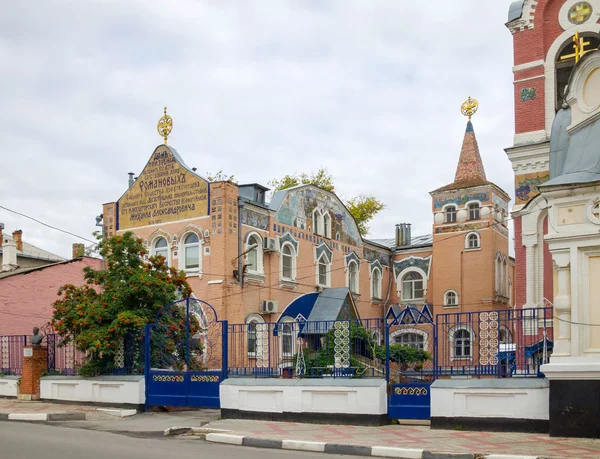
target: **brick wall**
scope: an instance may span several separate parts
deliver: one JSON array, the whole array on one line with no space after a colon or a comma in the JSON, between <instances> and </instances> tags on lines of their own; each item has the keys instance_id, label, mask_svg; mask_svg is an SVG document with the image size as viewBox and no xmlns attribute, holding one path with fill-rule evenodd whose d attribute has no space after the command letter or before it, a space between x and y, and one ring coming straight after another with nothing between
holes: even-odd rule
<instances>
[{"instance_id":1,"label":"brick wall","mask_svg":"<svg viewBox=\"0 0 600 459\"><path fill-rule=\"evenodd\" d=\"M515 235L515 277L514 281L515 291L515 305L520 309L526 302L526 250L522 243L522 217L517 217L513 220Z\"/></svg>"}]
</instances>

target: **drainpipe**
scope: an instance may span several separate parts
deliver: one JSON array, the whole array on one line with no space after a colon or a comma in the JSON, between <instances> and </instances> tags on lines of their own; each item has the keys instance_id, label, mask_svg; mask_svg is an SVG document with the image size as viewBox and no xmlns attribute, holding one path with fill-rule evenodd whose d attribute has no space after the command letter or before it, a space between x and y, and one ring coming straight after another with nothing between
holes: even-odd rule
<instances>
[{"instance_id":1,"label":"drainpipe","mask_svg":"<svg viewBox=\"0 0 600 459\"><path fill-rule=\"evenodd\" d=\"M382 317L385 322L386 313L386 309L390 299L392 286L393 284L393 263L396 252L396 248L392 248L392 255L390 259L389 274L388 293L382 309Z\"/></svg>"},{"instance_id":2,"label":"drainpipe","mask_svg":"<svg viewBox=\"0 0 600 459\"><path fill-rule=\"evenodd\" d=\"M242 289L244 285L244 266L242 244L242 230L241 215L246 201L243 197L238 197L238 259L238 280Z\"/></svg>"}]
</instances>

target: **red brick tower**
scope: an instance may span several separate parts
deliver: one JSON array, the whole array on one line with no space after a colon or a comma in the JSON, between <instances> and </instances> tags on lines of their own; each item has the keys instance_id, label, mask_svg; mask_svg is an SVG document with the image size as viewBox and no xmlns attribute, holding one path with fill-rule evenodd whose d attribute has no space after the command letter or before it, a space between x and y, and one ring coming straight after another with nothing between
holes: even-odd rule
<instances>
[{"instance_id":1,"label":"red brick tower","mask_svg":"<svg viewBox=\"0 0 600 459\"><path fill-rule=\"evenodd\" d=\"M583 52L598 48L600 41L600 0L519 0L511 4L507 26L513 35L514 43L514 81L515 133L513 146L506 149L515 174L515 204L512 211L514 221L516 266L516 307L529 307L542 306L545 299L552 301L554 296L552 260L544 239L548 226L546 203L539 195L538 186L550 179L549 154L549 143L552 124L557 110L562 106L564 93L572 68Z\"/></svg>"}]
</instances>

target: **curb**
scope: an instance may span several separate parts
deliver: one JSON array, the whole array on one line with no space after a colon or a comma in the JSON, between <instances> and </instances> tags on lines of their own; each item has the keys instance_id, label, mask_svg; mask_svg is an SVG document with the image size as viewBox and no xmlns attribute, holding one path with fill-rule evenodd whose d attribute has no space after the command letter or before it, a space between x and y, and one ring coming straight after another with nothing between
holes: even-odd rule
<instances>
[{"instance_id":1,"label":"curb","mask_svg":"<svg viewBox=\"0 0 600 459\"><path fill-rule=\"evenodd\" d=\"M35 421L39 422L54 421L85 421L86 417L85 413L0 413L0 420L9 421Z\"/></svg>"},{"instance_id":2,"label":"curb","mask_svg":"<svg viewBox=\"0 0 600 459\"><path fill-rule=\"evenodd\" d=\"M347 444L340 444L293 440L281 440L244 436L231 433L216 433L206 433L205 438L208 442L252 447L293 450L347 455L362 456L384 457L400 459L541 459L537 456L470 453L460 453L434 452L418 449L376 446L370 446ZM169 430L171 435L177 435L178 429L191 429L187 432L193 431L208 430L199 428L173 428L165 430L165 436Z\"/></svg>"},{"instance_id":3,"label":"curb","mask_svg":"<svg viewBox=\"0 0 600 459\"><path fill-rule=\"evenodd\" d=\"M219 429L199 427L182 427L176 426L167 429L163 431L163 436L175 436L184 434L203 435L214 433L222 434L232 432L229 430ZM201 421L201 426L208 424L208 421Z\"/></svg>"}]
</instances>

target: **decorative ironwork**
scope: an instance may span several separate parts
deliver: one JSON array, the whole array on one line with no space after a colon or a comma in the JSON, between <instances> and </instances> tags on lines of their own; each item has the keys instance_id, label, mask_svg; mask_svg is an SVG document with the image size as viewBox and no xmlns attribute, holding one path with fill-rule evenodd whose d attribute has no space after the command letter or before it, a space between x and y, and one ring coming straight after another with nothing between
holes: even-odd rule
<instances>
[{"instance_id":1,"label":"decorative ironwork","mask_svg":"<svg viewBox=\"0 0 600 459\"><path fill-rule=\"evenodd\" d=\"M160 382L174 382L179 383L184 382L184 376L182 375L153 375L153 381Z\"/></svg>"},{"instance_id":2,"label":"decorative ironwork","mask_svg":"<svg viewBox=\"0 0 600 459\"><path fill-rule=\"evenodd\" d=\"M334 323L334 357L335 367L342 368L348 368L350 365L350 332L349 328L350 324L348 321L339 321Z\"/></svg>"},{"instance_id":3,"label":"decorative ironwork","mask_svg":"<svg viewBox=\"0 0 600 459\"><path fill-rule=\"evenodd\" d=\"M1 355L0 367L3 371L10 368L9 349L9 337L7 336L3 336L0 341Z\"/></svg>"},{"instance_id":4,"label":"decorative ironwork","mask_svg":"<svg viewBox=\"0 0 600 459\"><path fill-rule=\"evenodd\" d=\"M463 115L468 117L469 121L470 121L472 116L477 112L478 108L478 101L474 99L472 99L469 95L469 97L466 101L462 103L461 108L461 112Z\"/></svg>"},{"instance_id":5,"label":"decorative ironwork","mask_svg":"<svg viewBox=\"0 0 600 459\"><path fill-rule=\"evenodd\" d=\"M427 388L423 387L396 387L393 392L397 395L411 395L422 396L427 395L428 391Z\"/></svg>"},{"instance_id":6,"label":"decorative ironwork","mask_svg":"<svg viewBox=\"0 0 600 459\"><path fill-rule=\"evenodd\" d=\"M167 139L172 130L173 126L173 121L171 117L167 113L167 108L165 105L164 110L164 116L160 118L160 119L157 125L157 129L158 133L162 136L164 140L164 144L167 145Z\"/></svg>"},{"instance_id":7,"label":"decorative ironwork","mask_svg":"<svg viewBox=\"0 0 600 459\"><path fill-rule=\"evenodd\" d=\"M123 368L125 364L125 346L124 339L122 336L119 340L117 349L114 358L114 362L116 367L119 368Z\"/></svg>"},{"instance_id":8,"label":"decorative ironwork","mask_svg":"<svg viewBox=\"0 0 600 459\"><path fill-rule=\"evenodd\" d=\"M219 382L219 376L213 375L192 375L190 379L192 383L193 382Z\"/></svg>"},{"instance_id":9,"label":"decorative ironwork","mask_svg":"<svg viewBox=\"0 0 600 459\"><path fill-rule=\"evenodd\" d=\"M256 350L255 354L256 360L256 367L263 368L269 367L269 324L263 323L256 323Z\"/></svg>"}]
</instances>

